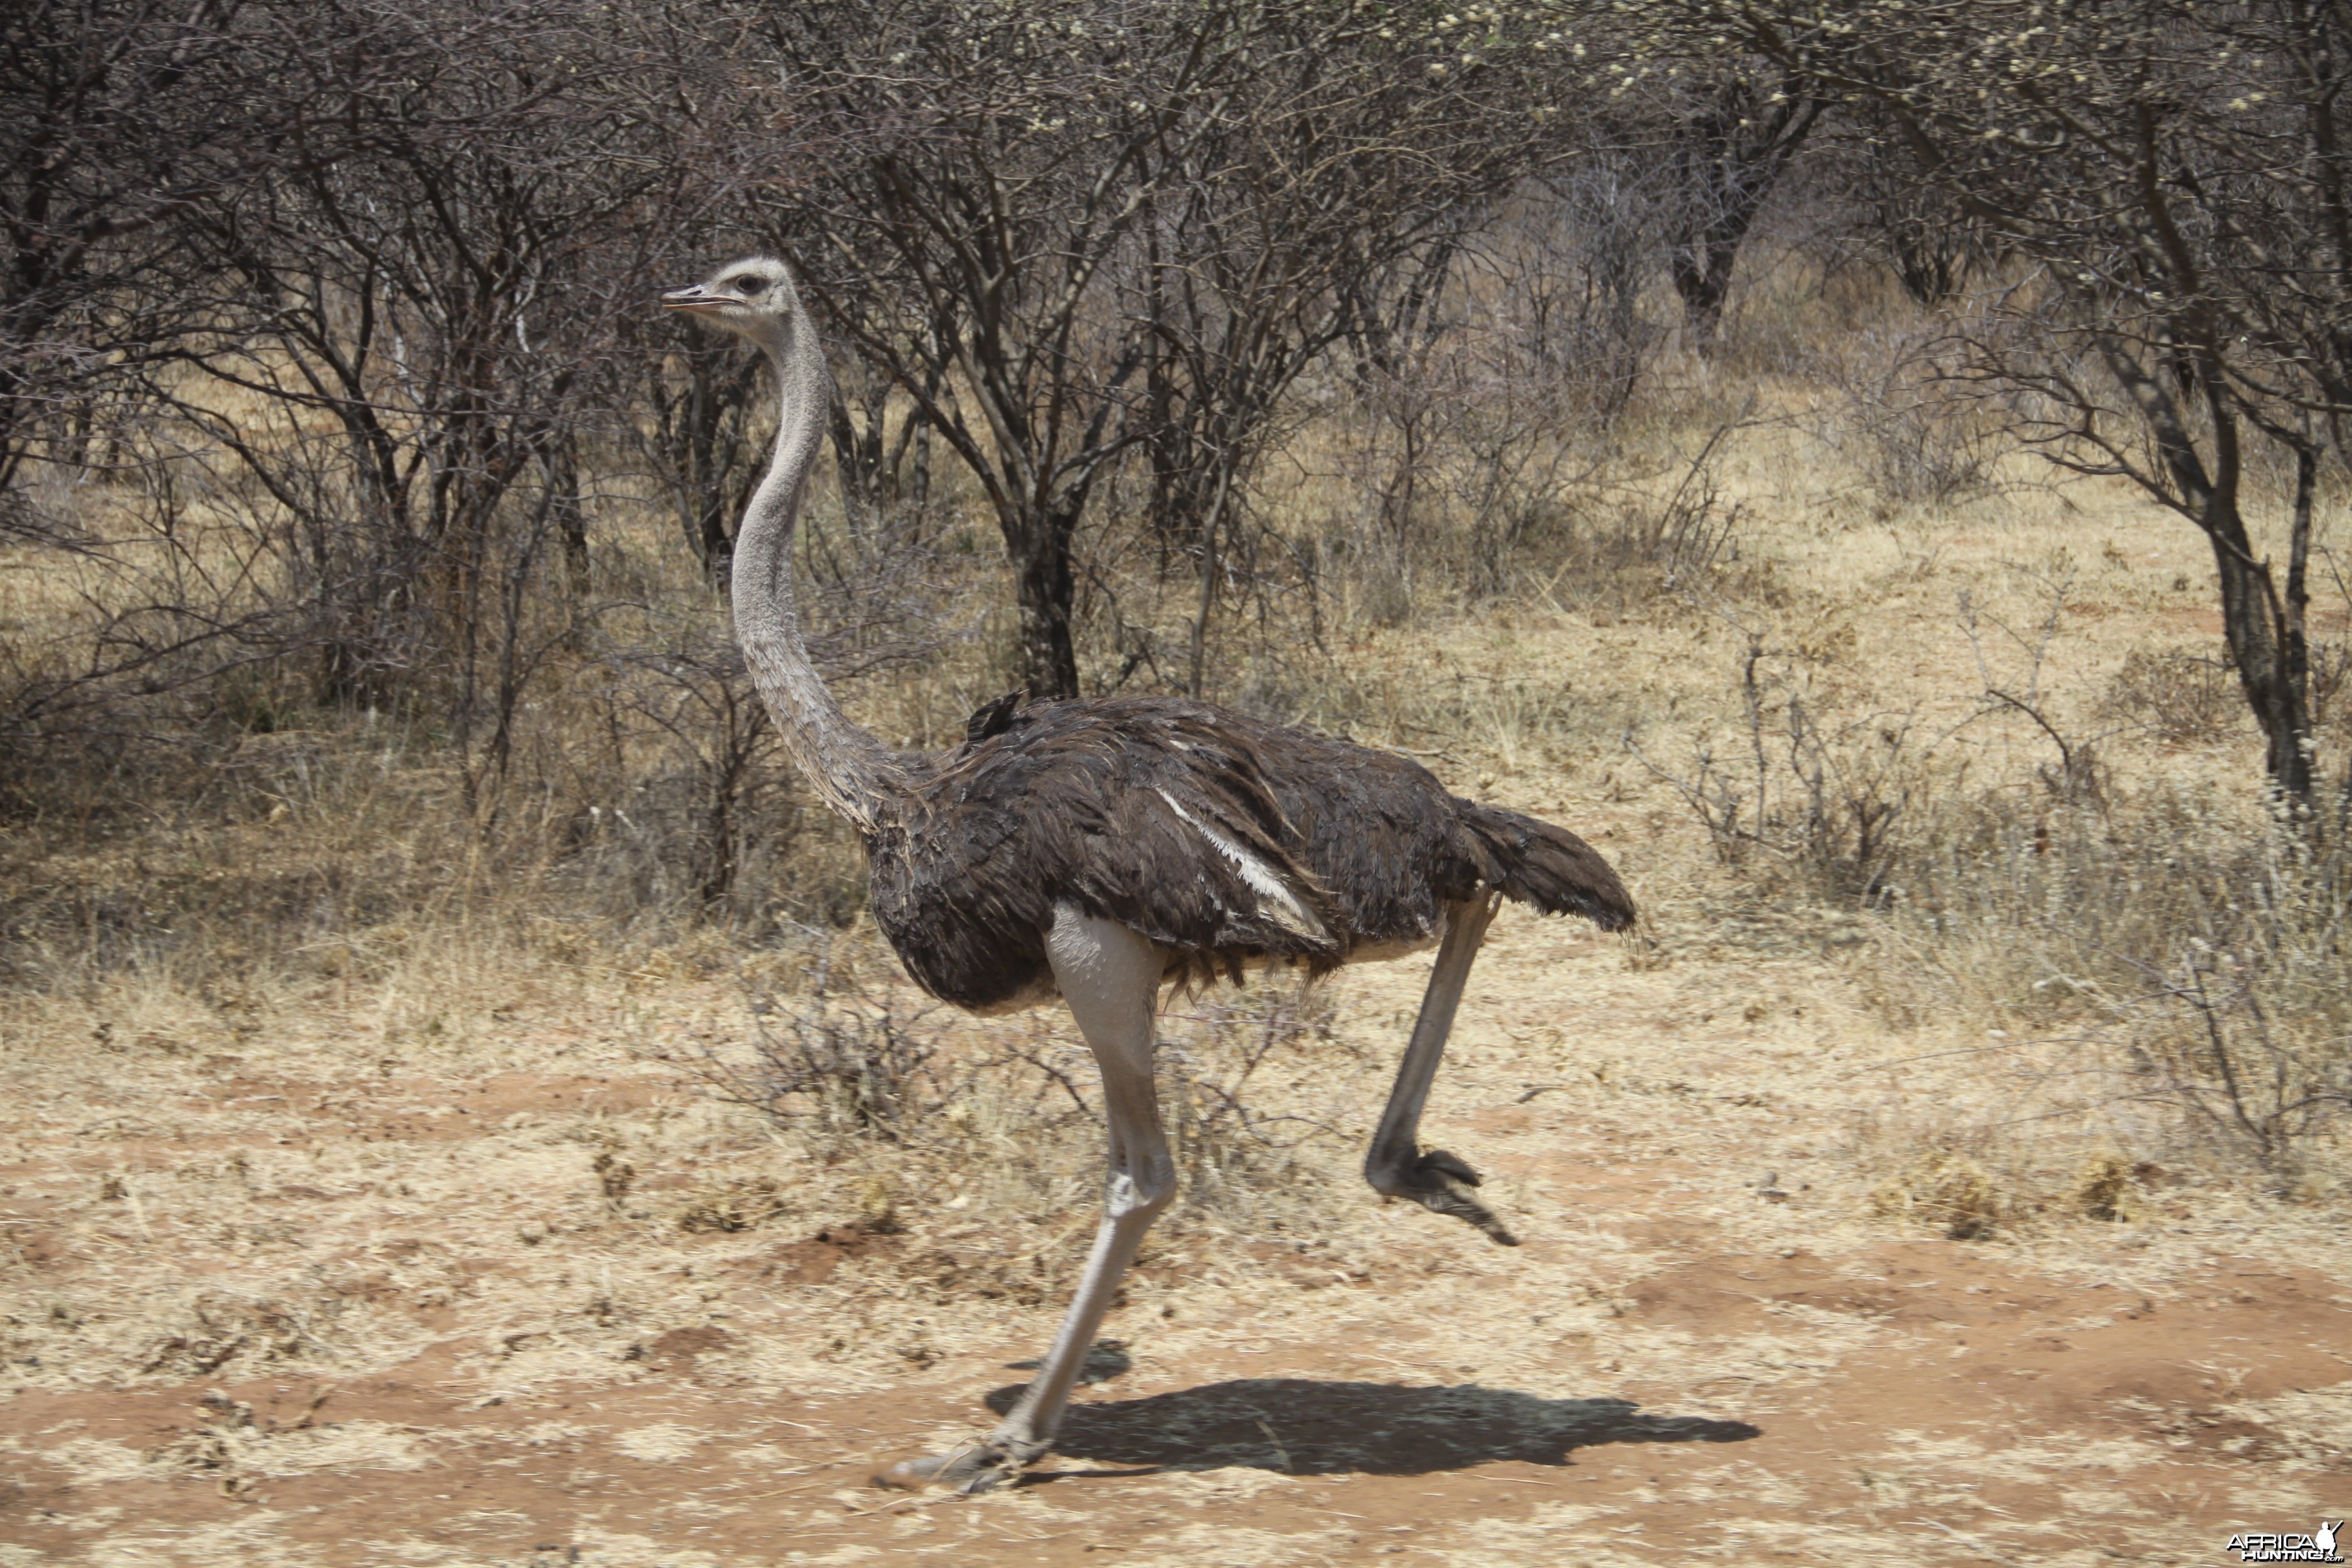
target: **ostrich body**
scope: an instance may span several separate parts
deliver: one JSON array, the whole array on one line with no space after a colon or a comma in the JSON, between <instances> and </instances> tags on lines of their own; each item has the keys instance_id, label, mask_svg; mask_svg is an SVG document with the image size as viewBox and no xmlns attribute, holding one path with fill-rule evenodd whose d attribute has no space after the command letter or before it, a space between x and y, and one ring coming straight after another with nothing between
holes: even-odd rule
<instances>
[{"instance_id":1,"label":"ostrich body","mask_svg":"<svg viewBox=\"0 0 2352 1568\"><path fill-rule=\"evenodd\" d=\"M1095 1332L1150 1222L1173 1196L1176 1177L1155 1100L1153 1016L1163 983L1232 976L1255 964L1302 963L1313 973L1439 945L1428 992L1364 1169L1374 1189L1467 1221L1504 1246L1516 1239L1473 1191L1480 1178L1456 1156L1419 1146L1418 1123L1476 949L1502 897L1620 930L1634 917L1631 901L1610 866L1574 834L1513 812L1457 799L1412 760L1180 699L1127 698L1035 702L1003 698L972 715L965 744L947 753L894 753L842 713L809 662L795 613L789 555L800 498L825 426L831 384L813 324L781 261L757 257L722 268L707 283L665 295L665 303L745 336L771 358L782 405L775 455L738 531L731 580L735 622L753 678L795 763L829 806L856 826L869 856L876 921L918 984L949 1003L983 1013L1064 999L1099 1066L1110 1139L1104 1215L1073 1304L1034 1380L993 1434L948 1453L899 1462L878 1479L984 1490L1046 1452Z\"/></svg>"}]
</instances>

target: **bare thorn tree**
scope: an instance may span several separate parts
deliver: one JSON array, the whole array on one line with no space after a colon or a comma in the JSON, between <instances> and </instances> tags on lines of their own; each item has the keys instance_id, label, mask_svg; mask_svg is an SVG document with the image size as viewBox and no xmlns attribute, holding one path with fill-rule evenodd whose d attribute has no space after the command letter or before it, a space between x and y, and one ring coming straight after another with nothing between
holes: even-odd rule
<instances>
[{"instance_id":1,"label":"bare thorn tree","mask_svg":"<svg viewBox=\"0 0 2352 1568\"><path fill-rule=\"evenodd\" d=\"M1182 532L1213 593L1213 540L1278 395L1329 339L1349 305L1403 252L1423 246L1528 147L1549 109L1522 94L1519 123L1467 113L1523 68L1541 34L1413 5L1378 18L1360 9L1072 0L1005 11L950 0L834 1L779 13L770 36L808 115L845 149L822 178L777 198L775 222L794 236L814 294L858 353L882 368L977 481L1002 533L1014 576L1023 678L1035 695L1075 695L1079 675L1070 626L1076 529L1100 483L1139 442L1156 440L1160 517Z\"/></svg>"},{"instance_id":2,"label":"bare thorn tree","mask_svg":"<svg viewBox=\"0 0 2352 1568\"><path fill-rule=\"evenodd\" d=\"M2342 100L2352 74L2352 10L2323 0L2267 0L2210 10L2155 3L2055 8L2028 0L1863 0L1828 7L1696 5L1681 14L1689 25L1727 31L1790 69L1867 105L1897 155L2010 253L2013 262L1969 337L1978 370L2015 395L2019 427L2062 467L2126 479L2201 530L2214 552L2225 637L2247 703L2266 736L2268 777L2292 800L2308 801L2315 780L2305 614L2315 497L2324 458L2343 459L2352 384L2352 163L2342 138ZM2284 561L2257 538L2256 521L2273 512ZM2263 484L2264 451L2277 455L2284 483Z\"/></svg>"}]
</instances>

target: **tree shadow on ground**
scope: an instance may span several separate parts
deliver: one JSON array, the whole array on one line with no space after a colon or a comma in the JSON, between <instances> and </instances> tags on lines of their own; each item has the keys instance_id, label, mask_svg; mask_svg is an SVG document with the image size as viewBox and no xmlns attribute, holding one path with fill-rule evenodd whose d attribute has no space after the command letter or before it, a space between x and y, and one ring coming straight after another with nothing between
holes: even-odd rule
<instances>
[{"instance_id":1,"label":"tree shadow on ground","mask_svg":"<svg viewBox=\"0 0 2352 1568\"><path fill-rule=\"evenodd\" d=\"M1183 1470L1246 1467L1305 1475L1349 1472L1412 1476L1508 1459L1559 1467L1575 1448L1618 1443L1738 1442L1762 1435L1746 1422L1643 1414L1633 1402L1615 1398L1551 1399L1472 1384L1439 1387L1289 1378L1233 1380L1142 1398L1073 1405L1052 1447L1065 1459ZM990 1393L985 1403L999 1415L1009 1410L1023 1390L1013 1385Z\"/></svg>"}]
</instances>

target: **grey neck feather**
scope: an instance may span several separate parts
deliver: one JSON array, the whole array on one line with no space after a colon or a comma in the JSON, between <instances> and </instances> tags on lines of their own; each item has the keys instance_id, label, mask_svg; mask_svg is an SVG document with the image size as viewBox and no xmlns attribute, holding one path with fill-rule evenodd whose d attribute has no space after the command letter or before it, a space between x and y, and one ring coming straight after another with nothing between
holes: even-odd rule
<instances>
[{"instance_id":1,"label":"grey neck feather","mask_svg":"<svg viewBox=\"0 0 2352 1568\"><path fill-rule=\"evenodd\" d=\"M771 467L747 509L734 546L731 584L735 631L760 693L779 726L788 752L830 808L865 833L874 831L888 797L895 773L889 754L874 735L846 718L811 664L798 624L793 581L792 549L799 507L827 421L831 384L812 320L795 300L787 326L755 338L773 365L781 403L780 426Z\"/></svg>"}]
</instances>

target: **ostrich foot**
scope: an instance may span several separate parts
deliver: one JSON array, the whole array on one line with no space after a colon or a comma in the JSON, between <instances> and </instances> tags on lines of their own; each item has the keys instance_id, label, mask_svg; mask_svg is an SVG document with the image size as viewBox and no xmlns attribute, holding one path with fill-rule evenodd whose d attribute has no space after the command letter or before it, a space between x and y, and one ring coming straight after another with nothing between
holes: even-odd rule
<instances>
[{"instance_id":1,"label":"ostrich foot","mask_svg":"<svg viewBox=\"0 0 2352 1568\"><path fill-rule=\"evenodd\" d=\"M1045 1454L1051 1445L1043 1440L1014 1440L1000 1434L939 1454L901 1460L877 1473L873 1479L877 1486L912 1490L939 1487L959 1495L976 1495L1016 1480L1027 1466Z\"/></svg>"},{"instance_id":2,"label":"ostrich foot","mask_svg":"<svg viewBox=\"0 0 2352 1568\"><path fill-rule=\"evenodd\" d=\"M1439 1214L1447 1215L1474 1226L1500 1246L1517 1246L1517 1238L1471 1190L1481 1184L1482 1177L1462 1159L1443 1150L1431 1150L1422 1152L1408 1164L1396 1164L1367 1173L1372 1185L1386 1196L1406 1198Z\"/></svg>"}]
</instances>

